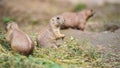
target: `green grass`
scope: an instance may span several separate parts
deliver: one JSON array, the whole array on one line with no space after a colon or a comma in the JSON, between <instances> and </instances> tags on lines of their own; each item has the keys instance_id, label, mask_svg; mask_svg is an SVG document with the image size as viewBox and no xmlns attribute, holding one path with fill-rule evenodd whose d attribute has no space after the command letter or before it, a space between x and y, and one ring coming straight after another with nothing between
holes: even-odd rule
<instances>
[{"instance_id":1,"label":"green grass","mask_svg":"<svg viewBox=\"0 0 120 68\"><path fill-rule=\"evenodd\" d=\"M89 41L83 40L80 41L82 42L78 42L82 44L80 46L77 41L77 40L72 37L67 39L66 39L64 43L58 48L57 49L49 48L38 48L36 45L33 53L32 55L31 53L31 55L27 57L14 52L14 51L10 50L12 49L9 50L10 47L3 47L7 45L3 44L2 43L4 42L0 42L0 68L108 68L106 67L113 68L108 65L110 64L105 62L107 61L102 61L109 58L103 58L107 56L102 54L94 47L90 45ZM4 38L4 34L1 34L0 39L0 41L5 41ZM8 46L10 45L6 43Z\"/></svg>"}]
</instances>

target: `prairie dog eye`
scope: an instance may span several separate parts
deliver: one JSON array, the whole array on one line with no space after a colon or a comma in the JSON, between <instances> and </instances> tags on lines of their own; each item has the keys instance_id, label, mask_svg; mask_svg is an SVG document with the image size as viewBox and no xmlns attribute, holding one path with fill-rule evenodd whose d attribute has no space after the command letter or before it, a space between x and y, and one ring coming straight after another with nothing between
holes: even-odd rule
<instances>
[{"instance_id":1,"label":"prairie dog eye","mask_svg":"<svg viewBox=\"0 0 120 68\"><path fill-rule=\"evenodd\" d=\"M61 17L57 17L58 21L60 18Z\"/></svg>"},{"instance_id":2,"label":"prairie dog eye","mask_svg":"<svg viewBox=\"0 0 120 68\"><path fill-rule=\"evenodd\" d=\"M91 12L93 12L93 9L91 9Z\"/></svg>"}]
</instances>

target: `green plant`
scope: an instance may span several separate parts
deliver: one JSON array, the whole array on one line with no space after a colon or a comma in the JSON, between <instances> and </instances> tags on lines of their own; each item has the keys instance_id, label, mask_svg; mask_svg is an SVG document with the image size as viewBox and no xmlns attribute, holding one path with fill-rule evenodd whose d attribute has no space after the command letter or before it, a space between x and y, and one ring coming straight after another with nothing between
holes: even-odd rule
<instances>
[{"instance_id":1,"label":"green plant","mask_svg":"<svg viewBox=\"0 0 120 68\"><path fill-rule=\"evenodd\" d=\"M2 23L7 23L11 21L15 21L15 18L9 17L3 17L2 21L4 22Z\"/></svg>"},{"instance_id":2,"label":"green plant","mask_svg":"<svg viewBox=\"0 0 120 68\"><path fill-rule=\"evenodd\" d=\"M2 47L8 50L10 50L10 45L6 42L5 37L5 35L3 31L0 31L0 43Z\"/></svg>"},{"instance_id":3,"label":"green plant","mask_svg":"<svg viewBox=\"0 0 120 68\"><path fill-rule=\"evenodd\" d=\"M39 20L32 20L31 23L33 25L35 25L39 23Z\"/></svg>"},{"instance_id":4,"label":"green plant","mask_svg":"<svg viewBox=\"0 0 120 68\"><path fill-rule=\"evenodd\" d=\"M73 11L76 11L74 12L79 11L86 8L86 5L82 3L80 3L76 5L73 9Z\"/></svg>"}]
</instances>

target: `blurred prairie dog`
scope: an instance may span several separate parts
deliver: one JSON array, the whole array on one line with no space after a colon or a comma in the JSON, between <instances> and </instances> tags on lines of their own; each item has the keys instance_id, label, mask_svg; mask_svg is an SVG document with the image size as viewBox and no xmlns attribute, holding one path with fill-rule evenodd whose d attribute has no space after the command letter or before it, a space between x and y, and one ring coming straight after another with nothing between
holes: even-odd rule
<instances>
[{"instance_id":1,"label":"blurred prairie dog","mask_svg":"<svg viewBox=\"0 0 120 68\"><path fill-rule=\"evenodd\" d=\"M62 16L64 16L62 17L66 20L65 21L64 25L61 26L61 29L69 28L73 28L84 31L87 19L88 20L92 15L93 17L93 13L94 14L92 9L86 9L79 12L74 13L76 12L66 12L60 15Z\"/></svg>"},{"instance_id":2,"label":"blurred prairie dog","mask_svg":"<svg viewBox=\"0 0 120 68\"><path fill-rule=\"evenodd\" d=\"M8 41L11 45L12 50L16 51L24 55L28 55L31 54L34 48L34 44L30 37L22 31L21 31L16 23L12 22L11 22L7 24L6 29L6 41Z\"/></svg>"},{"instance_id":3,"label":"blurred prairie dog","mask_svg":"<svg viewBox=\"0 0 120 68\"><path fill-rule=\"evenodd\" d=\"M62 17L58 16L55 16L51 18L49 23L47 27L41 30L38 34L37 40L39 48L40 47L44 47L57 48L56 40L62 38L64 38L65 35L60 33L60 26L64 23L64 19Z\"/></svg>"}]
</instances>

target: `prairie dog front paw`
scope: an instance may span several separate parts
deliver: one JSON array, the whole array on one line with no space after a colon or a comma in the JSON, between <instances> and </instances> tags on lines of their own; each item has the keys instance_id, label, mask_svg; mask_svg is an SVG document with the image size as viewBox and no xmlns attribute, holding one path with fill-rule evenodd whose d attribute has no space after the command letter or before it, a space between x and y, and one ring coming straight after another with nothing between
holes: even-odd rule
<instances>
[{"instance_id":1,"label":"prairie dog front paw","mask_svg":"<svg viewBox=\"0 0 120 68\"><path fill-rule=\"evenodd\" d=\"M64 38L66 36L63 34L61 34L57 36L56 39Z\"/></svg>"},{"instance_id":2,"label":"prairie dog front paw","mask_svg":"<svg viewBox=\"0 0 120 68\"><path fill-rule=\"evenodd\" d=\"M61 33L60 38L64 38L65 36L66 35L62 34Z\"/></svg>"}]
</instances>

